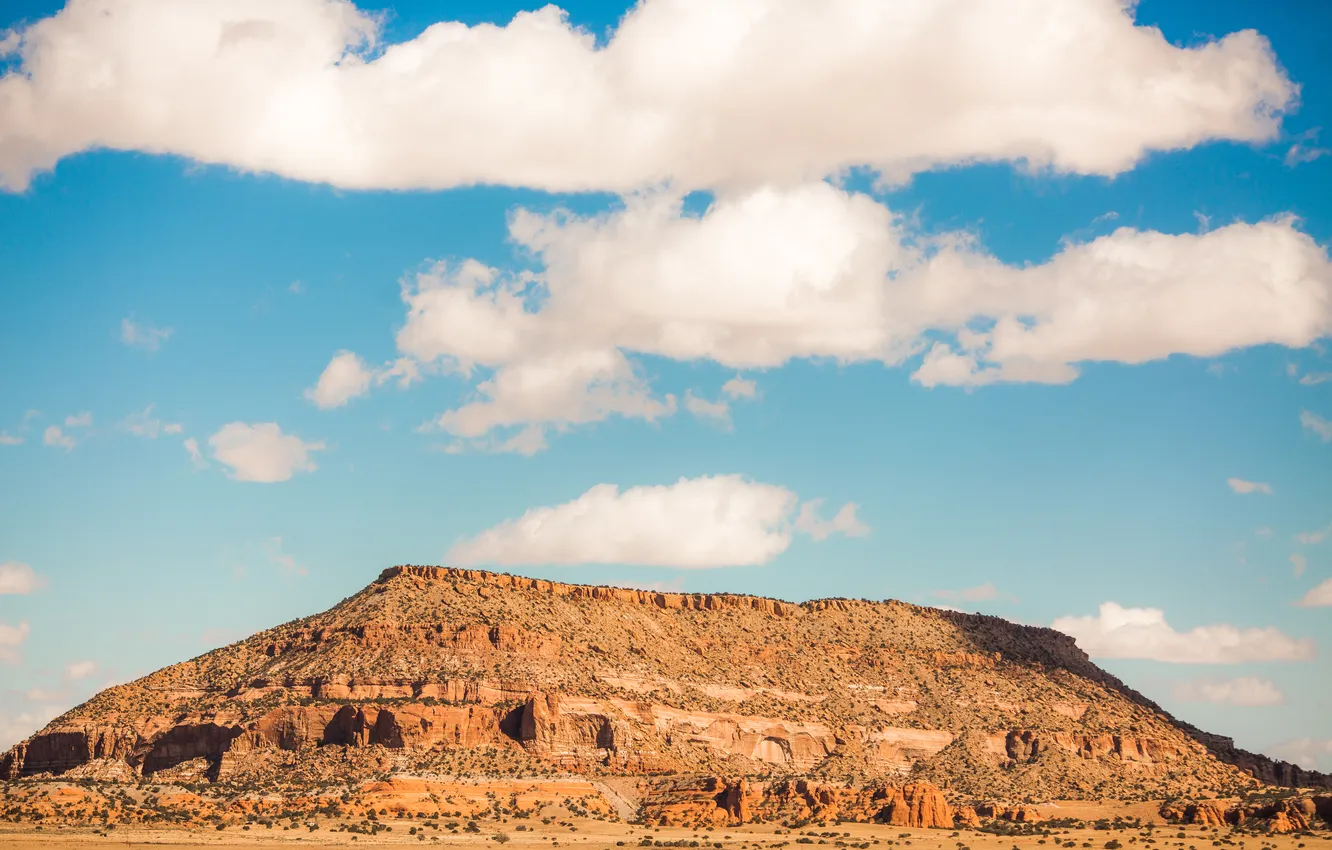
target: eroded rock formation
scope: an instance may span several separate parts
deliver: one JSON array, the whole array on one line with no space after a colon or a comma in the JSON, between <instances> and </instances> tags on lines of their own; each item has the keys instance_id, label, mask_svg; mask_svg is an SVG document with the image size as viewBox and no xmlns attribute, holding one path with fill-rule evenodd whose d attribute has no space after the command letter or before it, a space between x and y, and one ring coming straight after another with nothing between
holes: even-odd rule
<instances>
[{"instance_id":1,"label":"eroded rock formation","mask_svg":"<svg viewBox=\"0 0 1332 850\"><path fill-rule=\"evenodd\" d=\"M736 594L685 594L575 585L477 571L430 567L396 567L338 606L103 692L0 757L0 779L97 771L110 775L150 776L188 769L213 782L260 781L276 775L326 778L368 769L448 771L477 758L531 772L570 771L591 776L677 777L669 795L644 791L662 817L737 822L788 812L796 816L881 818L905 826L951 826L956 819L942 791L917 779L929 775L955 796L1039 799L1113 795L1116 788L1178 796L1204 788L1232 790L1292 777L1235 750L1224 763L1207 750L1224 746L1174 719L1091 663L1066 635L991 618L890 602L836 599L799 604ZM991 816L1028 820L1035 812L995 810ZM990 791L983 784L1001 775L1006 787ZM1278 813L1295 828L1300 812Z\"/></svg>"}]
</instances>

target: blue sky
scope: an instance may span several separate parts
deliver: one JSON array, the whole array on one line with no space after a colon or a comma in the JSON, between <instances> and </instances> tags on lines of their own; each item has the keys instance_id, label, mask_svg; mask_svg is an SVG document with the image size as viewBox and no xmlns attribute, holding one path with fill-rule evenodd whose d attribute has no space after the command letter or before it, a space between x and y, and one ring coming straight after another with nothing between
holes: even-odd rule
<instances>
[{"instance_id":1,"label":"blue sky","mask_svg":"<svg viewBox=\"0 0 1332 850\"><path fill-rule=\"evenodd\" d=\"M426 32L439 21L504 25L527 6L475 3L378 6L376 45L358 60L379 78L367 99L294 30L354 46L355 8L330 2L199 4L198 20L171 18L160 1L121 5L128 27L79 16L97 4L7 3L0 17L8 74L0 83L0 556L0 744L19 739L95 690L338 602L394 563L464 562L564 580L757 593L795 599L837 595L948 605L1071 630L1097 661L1184 719L1253 747L1332 770L1332 430L1332 269L1326 254L1332 231L1332 76L1316 36L1332 27L1325 3L1141 2L1130 19L1105 0L1065 3L1056 17L1074 50L1005 4L977 4L998 22L978 29L1001 69L1026 55L1039 73L1002 78L974 65L974 33L935 30L929 66L900 42L818 28L792 63L780 22L744 51L695 3L648 2L630 24L692 59L667 72L613 38L625 5L568 4L568 22L598 37L575 51L554 28L482 30L466 51ZM519 68L478 103L437 81L484 67ZM183 56L162 33L243 44L253 55ZM414 49L431 78L410 63L386 73L396 48ZM302 124L275 120L308 99L319 104ZM805 4L764 0L752 8L795 15ZM579 99L600 84L614 108Z\"/></svg>"}]
</instances>

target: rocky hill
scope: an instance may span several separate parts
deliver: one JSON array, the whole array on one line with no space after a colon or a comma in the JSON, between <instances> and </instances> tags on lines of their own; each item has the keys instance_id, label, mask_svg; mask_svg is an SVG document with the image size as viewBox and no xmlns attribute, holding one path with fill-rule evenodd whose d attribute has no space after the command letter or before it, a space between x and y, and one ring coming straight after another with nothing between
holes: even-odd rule
<instances>
[{"instance_id":1,"label":"rocky hill","mask_svg":"<svg viewBox=\"0 0 1332 850\"><path fill-rule=\"evenodd\" d=\"M0 758L0 780L47 776L206 781L246 788L320 786L371 776L582 777L610 788L635 786L635 799L655 799L663 810L701 794L725 810L775 805L835 784L861 808L893 800L906 811L933 805L919 789L937 785L955 802L1112 798L1144 800L1250 790L1261 782L1325 785L1328 778L1247 753L1183 724L1091 663L1070 637L1052 630L897 602L827 599L798 604L744 595L664 593L566 584L472 570L404 565L386 570L373 584L324 613L297 620L94 696Z\"/></svg>"}]
</instances>

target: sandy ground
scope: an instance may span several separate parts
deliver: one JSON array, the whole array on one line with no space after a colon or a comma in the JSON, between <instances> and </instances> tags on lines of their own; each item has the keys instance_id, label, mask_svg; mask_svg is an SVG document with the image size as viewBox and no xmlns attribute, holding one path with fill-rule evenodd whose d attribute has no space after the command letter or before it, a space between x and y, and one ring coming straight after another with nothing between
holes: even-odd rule
<instances>
[{"instance_id":1,"label":"sandy ground","mask_svg":"<svg viewBox=\"0 0 1332 850\"><path fill-rule=\"evenodd\" d=\"M743 850L757 848L852 847L858 844L908 850L1055 850L1055 839L1078 850L1105 850L1108 841L1117 840L1128 850L1332 850L1332 832L1300 836L1230 835L1229 830L1166 826L1156 828L1149 844L1143 830L1052 830L1053 836L997 836L970 830L910 830L882 825L856 824L805 828L780 835L775 825L716 828L711 831L682 828L657 828L579 819L570 827L536 825L536 830L514 831L506 824L483 824L480 834L430 834L423 840L407 832L411 825L395 825L394 831L373 836L329 832L327 825L312 833L305 829L191 830L118 828L102 836L87 828L48 828L38 831L0 823L0 847L22 850L76 850L128 846L171 848L201 847L293 850L297 847L399 845L498 848L497 834L508 835L504 850L533 850L537 848L638 848L645 837L654 842L697 842L698 850Z\"/></svg>"}]
</instances>

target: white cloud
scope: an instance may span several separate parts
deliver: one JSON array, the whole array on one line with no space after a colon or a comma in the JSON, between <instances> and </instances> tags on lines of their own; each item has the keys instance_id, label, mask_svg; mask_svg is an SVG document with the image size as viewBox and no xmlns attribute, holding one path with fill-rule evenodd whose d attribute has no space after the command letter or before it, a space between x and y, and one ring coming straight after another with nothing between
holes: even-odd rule
<instances>
[{"instance_id":1,"label":"white cloud","mask_svg":"<svg viewBox=\"0 0 1332 850\"><path fill-rule=\"evenodd\" d=\"M947 589L935 591L933 595L937 598L949 601L963 601L967 602L988 601L1002 598L1011 599L1016 599L1008 594L1001 594L990 581L974 587L959 589Z\"/></svg>"},{"instance_id":2,"label":"white cloud","mask_svg":"<svg viewBox=\"0 0 1332 850\"><path fill-rule=\"evenodd\" d=\"M545 449L548 445L543 427L532 425L521 429L502 439L484 438L457 441L438 447L444 452L450 454L460 454L469 450L519 454L523 456L530 456Z\"/></svg>"},{"instance_id":3,"label":"white cloud","mask_svg":"<svg viewBox=\"0 0 1332 850\"><path fill-rule=\"evenodd\" d=\"M1332 380L1332 372L1326 372L1324 373L1310 373L1300 377L1299 384L1309 386L1318 385Z\"/></svg>"},{"instance_id":4,"label":"white cloud","mask_svg":"<svg viewBox=\"0 0 1332 850\"><path fill-rule=\"evenodd\" d=\"M1274 491L1270 484L1259 482L1254 482L1232 477L1227 480L1227 484L1235 493L1242 494L1258 493L1268 495L1272 495Z\"/></svg>"},{"instance_id":5,"label":"white cloud","mask_svg":"<svg viewBox=\"0 0 1332 850\"><path fill-rule=\"evenodd\" d=\"M11 561L0 564L0 595L12 594L17 595L26 595L44 586L44 579L34 571L30 565L20 562Z\"/></svg>"},{"instance_id":6,"label":"white cloud","mask_svg":"<svg viewBox=\"0 0 1332 850\"><path fill-rule=\"evenodd\" d=\"M68 664L65 669L65 676L68 681L76 681L85 679L92 675L96 672L97 666L96 662L89 660L84 660Z\"/></svg>"},{"instance_id":7,"label":"white cloud","mask_svg":"<svg viewBox=\"0 0 1332 850\"><path fill-rule=\"evenodd\" d=\"M634 487L621 491L613 484L596 485L575 500L556 506L531 509L518 519L506 521L454 546L445 559L459 564L526 565L551 564L622 564L690 569L765 564L790 547L793 531L803 531L793 521L799 498L784 487L753 482L737 475L682 479L671 485Z\"/></svg>"},{"instance_id":8,"label":"white cloud","mask_svg":"<svg viewBox=\"0 0 1332 850\"><path fill-rule=\"evenodd\" d=\"M22 444L24 441L24 437L10 435L5 430L0 430L0 445L10 446Z\"/></svg>"},{"instance_id":9,"label":"white cloud","mask_svg":"<svg viewBox=\"0 0 1332 850\"><path fill-rule=\"evenodd\" d=\"M723 394L732 399L754 399L757 395L757 385L755 381L737 376L725 382L722 387Z\"/></svg>"},{"instance_id":10,"label":"white cloud","mask_svg":"<svg viewBox=\"0 0 1332 850\"><path fill-rule=\"evenodd\" d=\"M1332 606L1332 578L1328 578L1309 590L1301 599L1298 604L1301 607L1323 607Z\"/></svg>"},{"instance_id":11,"label":"white cloud","mask_svg":"<svg viewBox=\"0 0 1332 850\"><path fill-rule=\"evenodd\" d=\"M815 541L821 541L833 534L838 533L851 537L867 537L871 530L857 518L858 506L854 503L845 503L835 514L831 520L824 520L821 515L821 510L824 503L824 499L813 499L802 504L794 524L795 529L808 535Z\"/></svg>"},{"instance_id":12,"label":"white cloud","mask_svg":"<svg viewBox=\"0 0 1332 850\"><path fill-rule=\"evenodd\" d=\"M1300 416L1300 422L1303 428L1312 432L1325 442L1332 441L1332 422L1308 410L1303 410Z\"/></svg>"},{"instance_id":13,"label":"white cloud","mask_svg":"<svg viewBox=\"0 0 1332 850\"><path fill-rule=\"evenodd\" d=\"M1259 528L1254 532L1257 537L1264 538L1272 538L1273 532L1270 526L1264 526Z\"/></svg>"},{"instance_id":14,"label":"white cloud","mask_svg":"<svg viewBox=\"0 0 1332 850\"><path fill-rule=\"evenodd\" d=\"M305 392L305 396L323 410L343 406L351 399L368 392L375 375L367 368L363 360L353 352L341 351L333 358L320 376L315 386Z\"/></svg>"},{"instance_id":15,"label":"white cloud","mask_svg":"<svg viewBox=\"0 0 1332 850\"><path fill-rule=\"evenodd\" d=\"M1285 218L1177 236L1122 228L1087 243L1068 243L1048 262L1018 267L1001 263L966 234L926 235L871 198L821 183L721 194L703 214L687 213L678 194L650 193L628 197L622 210L587 219L562 210L541 215L519 209L510 219L510 240L540 259L540 272L505 273L472 260L436 265L403 283L408 316L396 339L402 358L477 381L477 400L439 416L436 424L464 441L530 426L559 429L616 415L652 420L675 411L673 396L658 397L630 355L648 355L686 362L705 360L738 369L776 367L796 358L900 365L925 352L912 378L923 385L977 385L1006 381L1067 382L1078 376L1078 364L1097 360L1137 364L1178 354L1206 357L1257 344L1306 345L1332 329L1332 269L1326 251Z\"/></svg>"},{"instance_id":16,"label":"white cloud","mask_svg":"<svg viewBox=\"0 0 1332 850\"><path fill-rule=\"evenodd\" d=\"M204 459L196 439L192 437L183 440L183 445L189 454L192 463L198 468L206 468L208 465Z\"/></svg>"},{"instance_id":17,"label":"white cloud","mask_svg":"<svg viewBox=\"0 0 1332 850\"><path fill-rule=\"evenodd\" d=\"M378 19L339 0L205 0L184 5L168 0L123 0L114 4L76 3L21 30L20 65L0 80L0 184L16 191L64 157L91 148L149 151L348 188L435 188L501 183L554 191L631 190L668 181L685 188L820 178L863 163L896 180L921 169L979 161L1024 161L1060 171L1112 175L1129 169L1149 151L1182 149L1213 139L1263 141L1277 137L1281 112L1297 98L1264 37L1250 30L1188 47L1173 46L1157 28L1134 26L1132 6L1119 0L974 0L963 17L934 0L746 0L648 0L634 8L600 48L593 33L572 28L556 6L519 14L506 26L436 23L408 42L380 47Z\"/></svg>"},{"instance_id":18,"label":"white cloud","mask_svg":"<svg viewBox=\"0 0 1332 850\"><path fill-rule=\"evenodd\" d=\"M1147 608L1125 608L1112 601L1101 604L1098 616L1077 617L1068 616L1055 619L1052 627L1074 637L1079 647L1095 658L1134 658L1176 663L1237 663L1254 661L1303 660L1315 657L1316 644L1309 638L1295 639L1273 627L1241 629L1228 624L1201 626L1186 632L1179 632L1169 625L1162 610Z\"/></svg>"},{"instance_id":19,"label":"white cloud","mask_svg":"<svg viewBox=\"0 0 1332 850\"><path fill-rule=\"evenodd\" d=\"M1297 578L1303 575L1307 567L1307 560L1302 554L1294 553L1288 557L1293 566L1293 575Z\"/></svg>"},{"instance_id":20,"label":"white cloud","mask_svg":"<svg viewBox=\"0 0 1332 850\"><path fill-rule=\"evenodd\" d=\"M72 436L65 434L59 426L55 425L49 425L43 433L43 441L44 445L63 449L69 451L75 447L76 441Z\"/></svg>"},{"instance_id":21,"label":"white cloud","mask_svg":"<svg viewBox=\"0 0 1332 850\"><path fill-rule=\"evenodd\" d=\"M1297 143L1289 148L1284 158L1284 162L1287 167L1293 167L1297 165L1314 161L1319 158L1332 152L1325 148L1309 146Z\"/></svg>"},{"instance_id":22,"label":"white cloud","mask_svg":"<svg viewBox=\"0 0 1332 850\"><path fill-rule=\"evenodd\" d=\"M150 403L144 411L131 414L120 423L120 427L133 435L149 439L155 439L161 434L179 434L183 427L178 423L165 423L152 415L154 405Z\"/></svg>"},{"instance_id":23,"label":"white cloud","mask_svg":"<svg viewBox=\"0 0 1332 850\"><path fill-rule=\"evenodd\" d=\"M84 428L91 427L93 423L93 415L88 411L84 411L80 413L67 416L64 422L64 426L72 428Z\"/></svg>"},{"instance_id":24,"label":"white cloud","mask_svg":"<svg viewBox=\"0 0 1332 850\"><path fill-rule=\"evenodd\" d=\"M171 328L161 328L155 327L148 323L139 323L130 318L124 318L121 324L121 341L126 345L149 351L156 351L160 348L162 343L169 339L173 332ZM5 81L0 78L0 89L2 89Z\"/></svg>"},{"instance_id":25,"label":"white cloud","mask_svg":"<svg viewBox=\"0 0 1332 850\"><path fill-rule=\"evenodd\" d=\"M233 470L231 476L234 480L271 483L289 480L296 472L312 472L318 468L309 453L326 448L323 442L306 443L296 436L283 434L277 423L256 423L233 422L224 426L209 438L214 459Z\"/></svg>"},{"instance_id":26,"label":"white cloud","mask_svg":"<svg viewBox=\"0 0 1332 850\"><path fill-rule=\"evenodd\" d=\"M1285 695L1269 680L1251 676L1224 680L1208 679L1178 682L1173 689L1174 699L1186 702L1204 702L1252 707L1280 705L1285 703Z\"/></svg>"},{"instance_id":27,"label":"white cloud","mask_svg":"<svg viewBox=\"0 0 1332 850\"><path fill-rule=\"evenodd\" d=\"M20 648L29 635L30 629L26 622L22 622L17 626L13 626L0 622L0 663L15 664L21 659Z\"/></svg>"}]
</instances>

